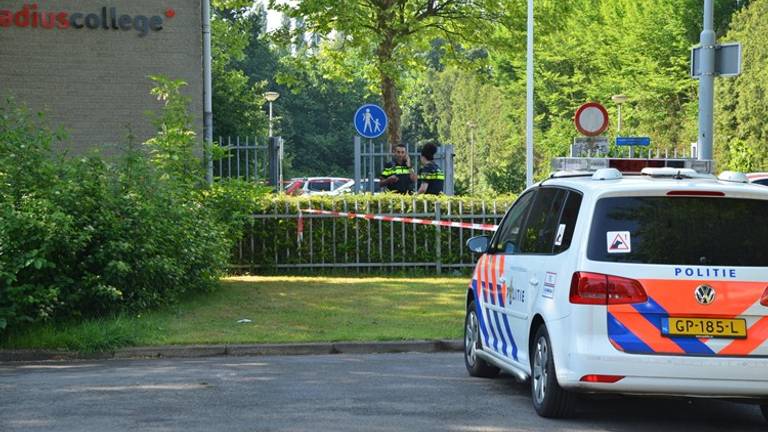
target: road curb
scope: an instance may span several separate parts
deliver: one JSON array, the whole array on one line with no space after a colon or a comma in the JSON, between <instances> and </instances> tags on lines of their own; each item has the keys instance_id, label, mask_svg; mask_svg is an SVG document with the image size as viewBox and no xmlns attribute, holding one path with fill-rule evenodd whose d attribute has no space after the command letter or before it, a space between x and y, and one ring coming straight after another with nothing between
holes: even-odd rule
<instances>
[{"instance_id":1,"label":"road curb","mask_svg":"<svg viewBox=\"0 0 768 432\"><path fill-rule=\"evenodd\" d=\"M178 358L205 357L222 356L227 354L227 345L191 345L187 346L183 345L175 346L171 346L146 347L126 348L117 350L114 354L114 359L149 358Z\"/></svg>"},{"instance_id":2,"label":"road curb","mask_svg":"<svg viewBox=\"0 0 768 432\"><path fill-rule=\"evenodd\" d=\"M0 350L0 363L15 362L74 360L137 359L162 358L183 358L229 356L258 356L344 354L363 354L386 353L419 352L429 353L434 352L454 352L463 350L463 340L423 340L419 341L348 342L283 344L246 344L224 345L179 345L123 348L112 352L83 353L60 350Z\"/></svg>"}]
</instances>

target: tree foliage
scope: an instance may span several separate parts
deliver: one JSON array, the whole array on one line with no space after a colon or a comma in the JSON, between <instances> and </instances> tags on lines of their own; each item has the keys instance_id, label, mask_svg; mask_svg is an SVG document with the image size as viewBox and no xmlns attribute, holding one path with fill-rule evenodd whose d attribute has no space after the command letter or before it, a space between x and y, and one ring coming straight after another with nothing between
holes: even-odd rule
<instances>
[{"instance_id":1,"label":"tree foliage","mask_svg":"<svg viewBox=\"0 0 768 432\"><path fill-rule=\"evenodd\" d=\"M213 2L212 26L212 99L214 118L214 138L232 136L251 136L262 135L266 133L268 122L267 116L262 108L265 102L263 95L266 88L266 81L252 79L244 68L244 64L252 59L257 60L252 51L265 29L265 18L263 14L251 13L245 6L248 2L230 0Z\"/></svg>"},{"instance_id":2,"label":"tree foliage","mask_svg":"<svg viewBox=\"0 0 768 432\"><path fill-rule=\"evenodd\" d=\"M536 1L535 6L535 114L534 147L538 178L548 175L551 157L566 155L570 144L578 134L573 124L573 115L579 105L593 100L608 107L610 119L609 138L617 136L617 107L611 100L611 95L624 94L630 99L622 107L622 135L646 135L651 137L653 151L684 151L696 138L697 82L689 77L690 47L697 43L701 22L701 2L686 0L575 0L567 2ZM431 119L431 127L406 121L405 135L416 140L436 135L441 142L455 144L457 151L457 175L460 186L470 182L472 136L476 154L482 157L483 165L475 168L475 187L517 192L523 187L525 132L525 26L499 26L488 44L474 46L486 51L488 60L475 63L472 68L445 67L439 53L431 55L439 61L417 87L412 103L405 107L405 119ZM717 33L723 35L738 4L719 0L716 10ZM511 13L510 22L520 13Z\"/></svg>"},{"instance_id":3,"label":"tree foliage","mask_svg":"<svg viewBox=\"0 0 768 432\"><path fill-rule=\"evenodd\" d=\"M480 2L391 0L339 1L309 0L274 5L295 20L284 22L282 28L265 38L262 29L250 32L244 45L235 37L230 45L237 60L228 63L251 84L278 90L282 96L275 106L277 129L284 136L293 167L287 170L293 175L347 174L351 172L351 115L360 104L382 98L391 121L388 141L416 145L429 139L456 145L458 191L519 191L524 179L526 2L522 0L489 0ZM697 139L697 82L689 77L690 47L697 44L703 15L701 0L536 0L535 5L535 155L537 179L548 174L551 157L565 155L576 133L572 118L577 106L589 101L601 102L608 108L610 117L609 139L617 136L617 109L610 96L624 93L629 99L622 107L622 135L650 135L654 152L681 152ZM762 31L757 22L764 1L715 0L715 27L721 39L744 41L746 63L744 77L734 80L718 79L718 95L727 90L731 96L720 97L718 131L717 154L727 165L759 167L761 150L749 143L763 139L755 130L759 115L748 121L751 105L760 104L760 79L747 79L750 70L761 70L760 55L750 56L748 49L759 53ZM221 21L256 19L250 15L231 12ZM736 11L745 10L732 23L742 29L724 38ZM243 86L230 85L233 100L242 101Z\"/></svg>"},{"instance_id":4,"label":"tree foliage","mask_svg":"<svg viewBox=\"0 0 768 432\"><path fill-rule=\"evenodd\" d=\"M393 146L401 142L401 117L400 94L402 81L409 73L424 68L420 56L426 49L431 41L439 37L456 43L479 40L493 30L492 23L500 21L503 17L503 2L496 0L481 0L470 2L458 0L430 0L426 1L404 0L343 0L330 2L325 0L305 0L292 5L287 4L277 5L275 1L271 0L270 5L278 8L292 17L300 18L308 30L322 37L334 35L343 49L328 54L337 68L348 73L363 73L366 78L377 83L390 124L387 131L389 144ZM369 65L358 68L361 62L365 63Z\"/></svg>"}]
</instances>

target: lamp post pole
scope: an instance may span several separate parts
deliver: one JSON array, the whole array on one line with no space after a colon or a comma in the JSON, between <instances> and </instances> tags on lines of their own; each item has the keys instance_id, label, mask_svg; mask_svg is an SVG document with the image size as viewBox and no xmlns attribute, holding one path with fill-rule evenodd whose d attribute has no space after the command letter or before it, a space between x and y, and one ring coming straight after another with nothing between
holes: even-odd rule
<instances>
[{"instance_id":1,"label":"lamp post pole","mask_svg":"<svg viewBox=\"0 0 768 432\"><path fill-rule=\"evenodd\" d=\"M270 101L269 104L269 137L273 137L273 116L272 101Z\"/></svg>"},{"instance_id":2,"label":"lamp post pole","mask_svg":"<svg viewBox=\"0 0 768 432\"><path fill-rule=\"evenodd\" d=\"M526 146L526 187L530 187L533 183L533 164L534 154L533 150L534 116L534 67L533 63L534 59L534 9L533 0L528 0L527 7L527 45L526 68Z\"/></svg>"},{"instance_id":3,"label":"lamp post pole","mask_svg":"<svg viewBox=\"0 0 768 432\"><path fill-rule=\"evenodd\" d=\"M274 184L278 193L282 187L282 146L273 137L273 116L272 103L278 99L280 94L271 90L263 94L263 97L269 102L269 136L268 145L270 157L270 166L269 170L270 174L270 182Z\"/></svg>"}]
</instances>

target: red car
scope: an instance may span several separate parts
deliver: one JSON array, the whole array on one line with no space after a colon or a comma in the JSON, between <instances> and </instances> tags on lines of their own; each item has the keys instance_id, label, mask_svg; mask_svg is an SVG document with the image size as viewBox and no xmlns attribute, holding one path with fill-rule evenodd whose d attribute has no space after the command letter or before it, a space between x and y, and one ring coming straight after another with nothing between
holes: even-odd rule
<instances>
[{"instance_id":1,"label":"red car","mask_svg":"<svg viewBox=\"0 0 768 432\"><path fill-rule=\"evenodd\" d=\"M747 177L750 183L753 183L768 186L768 172L761 172L757 173L751 173L747 174Z\"/></svg>"}]
</instances>

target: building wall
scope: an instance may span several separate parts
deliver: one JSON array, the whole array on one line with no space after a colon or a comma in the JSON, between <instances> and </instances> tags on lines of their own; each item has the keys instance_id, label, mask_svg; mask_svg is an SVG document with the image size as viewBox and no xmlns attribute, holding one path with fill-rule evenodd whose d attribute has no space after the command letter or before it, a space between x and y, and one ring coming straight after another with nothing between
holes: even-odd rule
<instances>
[{"instance_id":1,"label":"building wall","mask_svg":"<svg viewBox=\"0 0 768 432\"><path fill-rule=\"evenodd\" d=\"M36 111L45 111L51 125L64 127L68 134L63 150L76 156L96 147L106 154L113 154L125 145L129 131L141 143L154 134L154 128L146 112L158 110L161 105L150 93L152 86L149 75L164 75L173 79L182 79L189 84L183 92L190 97L195 129L202 138L203 96L201 0L42 0L34 1L0 0L0 97L12 96ZM35 13L55 13L52 29L43 28L39 19L35 29L31 14ZM86 27L101 21L104 6L106 11L108 29ZM16 15L26 5L30 13L28 23L24 15ZM73 25L84 25L80 30Z\"/></svg>"}]
</instances>

